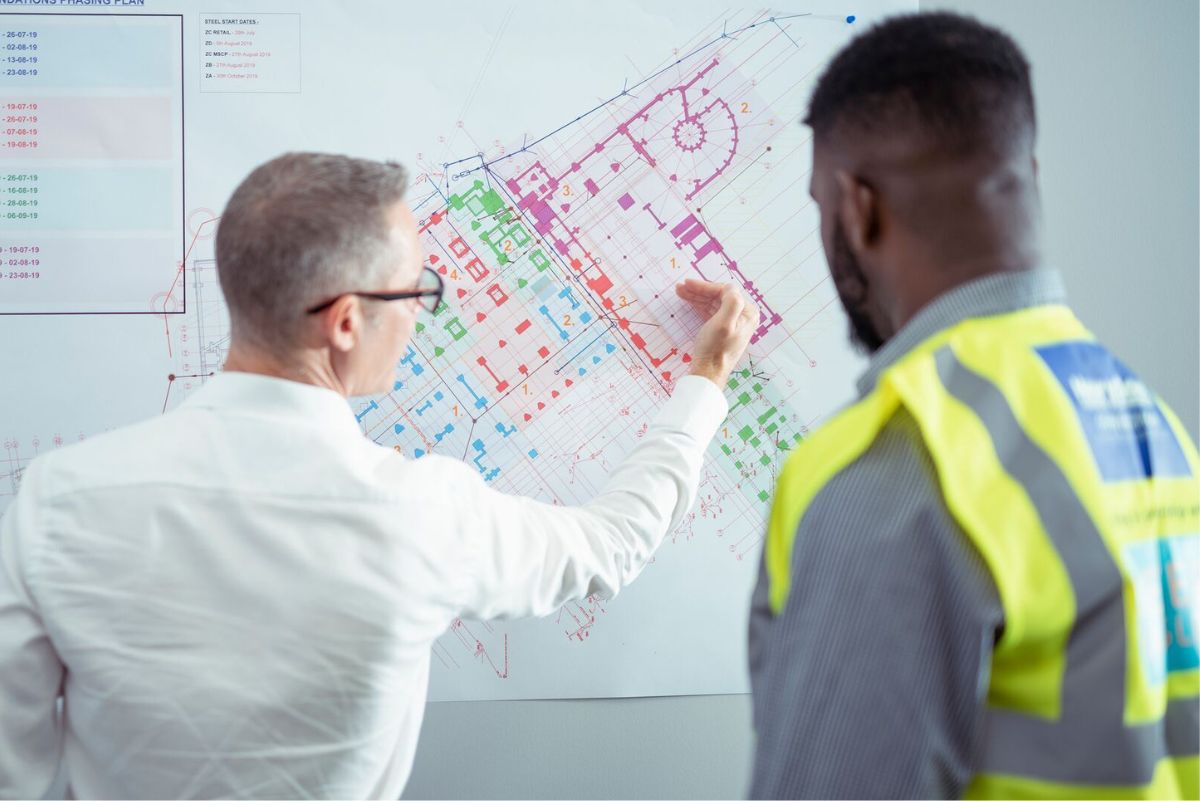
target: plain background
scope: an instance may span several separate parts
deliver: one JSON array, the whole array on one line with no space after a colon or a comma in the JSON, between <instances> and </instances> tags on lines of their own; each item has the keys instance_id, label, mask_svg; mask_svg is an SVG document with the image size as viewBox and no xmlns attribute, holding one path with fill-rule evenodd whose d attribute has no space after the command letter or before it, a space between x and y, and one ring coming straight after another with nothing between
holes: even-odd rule
<instances>
[{"instance_id":1,"label":"plain background","mask_svg":"<svg viewBox=\"0 0 1200 801\"><path fill-rule=\"evenodd\" d=\"M1200 428L1200 272L1198 148L1200 141L1200 12L1195 0L958 0L922 4L922 9L949 9L971 14L1011 32L1033 64L1040 130L1039 152L1049 263L1064 272L1072 304L1085 323L1173 406L1195 439ZM617 700L442 703L430 705L406 798L734 798L746 795L753 742L748 696L714 696Z\"/></svg>"}]
</instances>

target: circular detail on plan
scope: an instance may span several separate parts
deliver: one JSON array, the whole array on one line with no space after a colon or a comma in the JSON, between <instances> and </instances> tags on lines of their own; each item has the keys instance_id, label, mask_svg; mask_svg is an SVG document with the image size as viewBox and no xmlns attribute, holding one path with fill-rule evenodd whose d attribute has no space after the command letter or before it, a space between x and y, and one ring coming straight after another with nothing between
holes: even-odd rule
<instances>
[{"instance_id":1,"label":"circular detail on plan","mask_svg":"<svg viewBox=\"0 0 1200 801\"><path fill-rule=\"evenodd\" d=\"M695 117L680 119L675 125L672 133L675 144L682 150L686 152L694 152L702 147L706 139L706 132L704 127Z\"/></svg>"}]
</instances>

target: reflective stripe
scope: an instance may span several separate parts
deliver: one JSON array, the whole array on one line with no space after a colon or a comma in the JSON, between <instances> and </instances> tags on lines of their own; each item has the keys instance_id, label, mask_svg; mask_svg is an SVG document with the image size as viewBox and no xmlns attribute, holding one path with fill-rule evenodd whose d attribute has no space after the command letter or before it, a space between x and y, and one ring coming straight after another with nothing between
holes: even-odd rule
<instances>
[{"instance_id":1,"label":"reflective stripe","mask_svg":"<svg viewBox=\"0 0 1200 801\"><path fill-rule=\"evenodd\" d=\"M1195 756L1200 753L1200 696L1169 701L1165 717L1166 729L1167 753L1173 757Z\"/></svg>"},{"instance_id":2,"label":"reflective stripe","mask_svg":"<svg viewBox=\"0 0 1200 801\"><path fill-rule=\"evenodd\" d=\"M995 385L964 365L947 345L935 352L936 371L947 392L974 412L987 430L1003 468L1022 485L1063 562L1076 599L1076 617L1066 648L1059 721L1051 721L1014 711L990 707L985 722L987 749L982 758L981 772L1015 775L1071 784L1142 785L1151 782L1156 765L1164 756L1197 754L1196 722L1200 699L1191 698L1171 703L1165 721L1125 727L1126 638L1121 573L1095 524L1056 462L1031 440L1017 420L1002 392Z\"/></svg>"}]
</instances>

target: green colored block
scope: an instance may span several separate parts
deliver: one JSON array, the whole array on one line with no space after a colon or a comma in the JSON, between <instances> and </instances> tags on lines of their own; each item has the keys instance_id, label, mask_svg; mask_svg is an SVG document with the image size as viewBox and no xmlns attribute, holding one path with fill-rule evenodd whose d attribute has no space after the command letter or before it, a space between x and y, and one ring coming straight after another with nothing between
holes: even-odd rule
<instances>
[{"instance_id":1,"label":"green colored block","mask_svg":"<svg viewBox=\"0 0 1200 801\"><path fill-rule=\"evenodd\" d=\"M764 454L760 459L760 463L765 466L770 464L770 458Z\"/></svg>"},{"instance_id":2,"label":"green colored block","mask_svg":"<svg viewBox=\"0 0 1200 801\"><path fill-rule=\"evenodd\" d=\"M480 197L480 201L482 208L484 214L491 215L495 214L504 208L504 200L495 189L489 189Z\"/></svg>"},{"instance_id":3,"label":"green colored block","mask_svg":"<svg viewBox=\"0 0 1200 801\"><path fill-rule=\"evenodd\" d=\"M456 316L445 324L444 328L452 337L456 342L466 336L467 330Z\"/></svg>"},{"instance_id":4,"label":"green colored block","mask_svg":"<svg viewBox=\"0 0 1200 801\"><path fill-rule=\"evenodd\" d=\"M760 501L767 501L770 495L764 490L763 490L758 493L758 497Z\"/></svg>"},{"instance_id":5,"label":"green colored block","mask_svg":"<svg viewBox=\"0 0 1200 801\"><path fill-rule=\"evenodd\" d=\"M764 413L757 418L759 425L763 424L773 415L777 412L777 408L773 406Z\"/></svg>"},{"instance_id":6,"label":"green colored block","mask_svg":"<svg viewBox=\"0 0 1200 801\"><path fill-rule=\"evenodd\" d=\"M739 437L744 441L750 439L753 435L753 431L751 427L747 425L737 432Z\"/></svg>"},{"instance_id":7,"label":"green colored block","mask_svg":"<svg viewBox=\"0 0 1200 801\"><path fill-rule=\"evenodd\" d=\"M757 437L755 437L750 440L751 445L757 448L761 446L761 440Z\"/></svg>"},{"instance_id":8,"label":"green colored block","mask_svg":"<svg viewBox=\"0 0 1200 801\"><path fill-rule=\"evenodd\" d=\"M452 194L448 199L449 206L457 211L461 211L465 207L466 203L462 195L456 194ZM482 187L482 183L477 181L476 184L477 188Z\"/></svg>"},{"instance_id":9,"label":"green colored block","mask_svg":"<svg viewBox=\"0 0 1200 801\"><path fill-rule=\"evenodd\" d=\"M484 190L484 182L475 180L470 190L462 194L451 195L448 201L451 208L460 211L466 208L477 217L487 215L491 217L505 208L502 196L493 189Z\"/></svg>"},{"instance_id":10,"label":"green colored block","mask_svg":"<svg viewBox=\"0 0 1200 801\"><path fill-rule=\"evenodd\" d=\"M721 449L727 456L731 456L732 452L730 448L726 445L722 444Z\"/></svg>"},{"instance_id":11,"label":"green colored block","mask_svg":"<svg viewBox=\"0 0 1200 801\"><path fill-rule=\"evenodd\" d=\"M773 434L778 428L778 424L773 422L767 426L764 432L768 434Z\"/></svg>"}]
</instances>

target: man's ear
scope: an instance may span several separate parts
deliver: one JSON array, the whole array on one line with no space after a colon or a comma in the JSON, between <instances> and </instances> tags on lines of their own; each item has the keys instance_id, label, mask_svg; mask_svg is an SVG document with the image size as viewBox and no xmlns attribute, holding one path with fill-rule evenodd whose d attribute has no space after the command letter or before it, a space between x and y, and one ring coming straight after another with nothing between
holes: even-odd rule
<instances>
[{"instance_id":1,"label":"man's ear","mask_svg":"<svg viewBox=\"0 0 1200 801\"><path fill-rule=\"evenodd\" d=\"M839 191L838 208L844 231L848 241L854 252L859 253L872 247L877 237L879 216L878 196L875 190L859 178L843 170L839 170L834 174Z\"/></svg>"},{"instance_id":2,"label":"man's ear","mask_svg":"<svg viewBox=\"0 0 1200 801\"><path fill-rule=\"evenodd\" d=\"M333 350L345 353L353 349L358 342L363 325L362 303L355 295L342 295L331 306L320 314L320 327L325 340Z\"/></svg>"}]
</instances>

